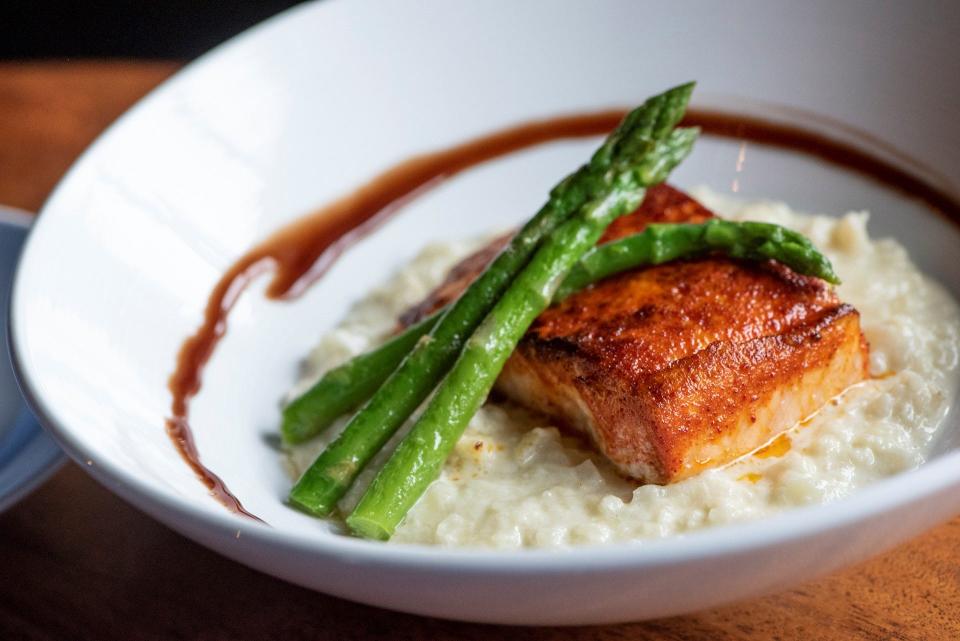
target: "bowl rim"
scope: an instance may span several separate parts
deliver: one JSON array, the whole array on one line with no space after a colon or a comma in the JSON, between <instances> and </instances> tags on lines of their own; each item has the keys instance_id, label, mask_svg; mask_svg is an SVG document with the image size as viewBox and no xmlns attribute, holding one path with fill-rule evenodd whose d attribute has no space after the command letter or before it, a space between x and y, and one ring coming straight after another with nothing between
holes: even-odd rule
<instances>
[{"instance_id":1,"label":"bowl rim","mask_svg":"<svg viewBox=\"0 0 960 641\"><path fill-rule=\"evenodd\" d=\"M860 523L876 516L960 485L960 450L954 449L915 468L874 482L839 501L793 508L762 519L712 527L659 539L565 547L560 549L525 549L453 548L422 544L385 544L322 531L319 535L287 531L229 512L225 507L215 511L124 471L110 459L91 461L92 452L37 392L36 373L22 349L16 310L21 308L28 292L18 269L8 310L10 358L25 401L48 432L68 455L105 487L191 538L200 538L187 522L232 538L242 532L244 537L297 552L309 552L319 561L322 554L356 562L430 571L468 571L475 575L515 575L529 572L558 573L606 570L633 570L708 559L784 544ZM129 121L136 118L176 84L181 83L219 60L223 54L302 12L320 10L330 3L305 3L281 12L221 44L174 73L124 112L77 158L47 198L22 248L22 257L29 256L49 221L41 213L56 201L79 169ZM764 105L762 101L734 97L732 103ZM960 420L957 411L952 411L943 419L951 423ZM793 113L793 122L804 112L780 105ZM844 123L833 123L844 125L848 135L857 131ZM180 457L171 445L170 455ZM817 119L828 117L806 112ZM933 182L941 182L938 176L930 176Z\"/></svg>"}]
</instances>

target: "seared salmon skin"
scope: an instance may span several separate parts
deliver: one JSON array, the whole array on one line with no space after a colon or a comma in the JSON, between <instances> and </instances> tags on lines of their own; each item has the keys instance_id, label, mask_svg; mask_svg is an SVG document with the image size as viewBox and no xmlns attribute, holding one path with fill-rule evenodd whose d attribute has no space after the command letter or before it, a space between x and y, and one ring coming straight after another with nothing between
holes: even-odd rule
<instances>
[{"instance_id":1,"label":"seared salmon skin","mask_svg":"<svg viewBox=\"0 0 960 641\"><path fill-rule=\"evenodd\" d=\"M756 449L797 424L842 391L867 376L868 346L860 330L858 311L840 301L831 287L820 279L800 275L773 261L762 263L708 257L623 272L574 294L539 315L508 361L495 386L508 399L542 413L568 429L584 433L621 473L644 482L661 484L679 481L710 467L722 465ZM714 214L677 189L664 185L650 189L640 209L612 224L601 243L634 233L652 222L701 222ZM454 300L504 244L502 238L458 264L439 288L400 318L405 325Z\"/></svg>"}]
</instances>

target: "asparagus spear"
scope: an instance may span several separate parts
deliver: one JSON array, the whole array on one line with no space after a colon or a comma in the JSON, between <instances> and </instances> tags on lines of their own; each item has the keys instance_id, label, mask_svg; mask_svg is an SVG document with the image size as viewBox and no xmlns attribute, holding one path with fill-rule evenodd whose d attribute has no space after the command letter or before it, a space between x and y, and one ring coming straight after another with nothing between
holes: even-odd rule
<instances>
[{"instance_id":1,"label":"asparagus spear","mask_svg":"<svg viewBox=\"0 0 960 641\"><path fill-rule=\"evenodd\" d=\"M432 330L446 309L442 309L410 326L375 349L360 355L326 372L316 384L285 407L282 414L281 434L284 442L288 444L301 443L318 434L328 427L339 417L356 408L371 397L416 345L420 338Z\"/></svg>"},{"instance_id":2,"label":"asparagus spear","mask_svg":"<svg viewBox=\"0 0 960 641\"><path fill-rule=\"evenodd\" d=\"M371 398L350 421L337 439L330 444L293 487L289 497L292 504L320 517L328 514L362 469L427 396L456 359L464 342L500 298L543 240L588 202L612 199L618 202L635 202L645 183L635 180L637 165L668 136L682 116L693 87L692 83L677 87L650 99L626 116L585 165L554 187L546 204L513 238L510 243L442 317L430 334L423 337ZM673 154L663 153L650 156L655 162L646 167L645 179L651 179L662 174L656 170L670 164Z\"/></svg>"},{"instance_id":3,"label":"asparagus spear","mask_svg":"<svg viewBox=\"0 0 960 641\"><path fill-rule=\"evenodd\" d=\"M799 233L774 224L748 221L740 223L720 220L712 220L705 226L704 235L705 250L721 249L732 257L754 260L773 259L785 264L798 273L815 276L833 284L840 284L840 280L834 271L829 260L817 250L810 240Z\"/></svg>"},{"instance_id":4,"label":"asparagus spear","mask_svg":"<svg viewBox=\"0 0 960 641\"><path fill-rule=\"evenodd\" d=\"M647 265L655 265L708 252L714 252L750 260L776 259L799 273L818 277L836 285L839 281L828 260L803 236L774 224L751 222L737 222L714 219L704 223L667 223L651 224L641 232L597 247L587 252L568 274L554 296L554 303L588 285L620 272ZM300 443L323 431L338 417L357 407L372 395L423 335L432 330L445 310L441 309L408 328L379 347L360 355L329 371L312 387L284 409L281 431L284 441L290 444Z\"/></svg>"},{"instance_id":5,"label":"asparagus spear","mask_svg":"<svg viewBox=\"0 0 960 641\"><path fill-rule=\"evenodd\" d=\"M594 200L550 236L466 343L461 354L421 416L376 477L346 522L354 533L367 538L387 539L438 474L444 462L469 421L486 397L504 364L531 323L551 302L558 287L571 268L599 239L608 225L619 216L633 210L641 202L643 186L661 181L689 152L697 135L696 129L677 129L632 173L623 175L618 182L633 196L624 199L618 190Z\"/></svg>"},{"instance_id":6,"label":"asparagus spear","mask_svg":"<svg viewBox=\"0 0 960 641\"><path fill-rule=\"evenodd\" d=\"M803 235L775 224L749 221L741 222L712 219L703 223L652 223L641 232L598 247L586 253L570 272L557 291L556 300L561 300L570 294L590 284L617 273L643 265L655 265L710 252L722 254L735 258L758 261L772 259L779 261L798 273L817 277L833 284L841 283L829 260Z\"/></svg>"}]
</instances>

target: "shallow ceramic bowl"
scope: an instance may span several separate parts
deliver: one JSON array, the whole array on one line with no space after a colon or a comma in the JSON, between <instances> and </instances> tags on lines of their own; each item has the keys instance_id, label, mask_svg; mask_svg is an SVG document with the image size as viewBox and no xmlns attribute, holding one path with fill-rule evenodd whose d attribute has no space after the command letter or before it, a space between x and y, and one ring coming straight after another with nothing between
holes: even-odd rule
<instances>
[{"instance_id":1,"label":"shallow ceramic bowl","mask_svg":"<svg viewBox=\"0 0 960 641\"><path fill-rule=\"evenodd\" d=\"M922 11L894 2L862 12L858 5L827 3L668 3L434 2L325 2L290 11L211 53L157 90L112 127L73 168L47 204L27 244L12 304L13 340L20 376L35 409L69 453L106 486L173 528L233 559L293 582L346 598L405 611L467 620L531 624L586 624L670 615L776 590L878 553L960 512L960 426L953 414L925 466L877 484L840 503L796 510L761 522L725 527L646 544L510 553L389 545L345 538L282 504L289 483L265 437L276 430L278 400L295 379L298 361L353 300L432 240L464 237L516 223L536 209L553 180L581 162L595 141L560 142L524 151L467 172L429 192L345 255L319 284L293 303L268 302L260 279L244 294L230 318L230 330L208 367L191 415L201 457L269 527L231 514L214 501L177 454L163 430L171 399L166 386L180 343L197 328L211 287L233 261L268 233L406 157L532 118L636 103L646 96L689 78L700 80L697 101L793 122L857 143L946 189L959 182L960 59L954 52L958 7L945 4ZM801 210L872 209L872 234L898 236L924 270L960 295L957 227L920 204L877 184L801 155L753 146L737 172L738 143L706 138L674 178L681 187L699 184L786 200ZM832 121L855 126L877 138L870 140Z\"/></svg>"}]
</instances>

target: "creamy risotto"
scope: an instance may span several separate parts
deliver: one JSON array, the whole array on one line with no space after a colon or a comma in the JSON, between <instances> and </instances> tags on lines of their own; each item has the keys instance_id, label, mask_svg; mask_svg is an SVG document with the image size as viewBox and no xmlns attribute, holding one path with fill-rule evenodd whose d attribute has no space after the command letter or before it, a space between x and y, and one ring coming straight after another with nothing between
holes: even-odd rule
<instances>
[{"instance_id":1,"label":"creamy risotto","mask_svg":"<svg viewBox=\"0 0 960 641\"><path fill-rule=\"evenodd\" d=\"M957 387L960 314L950 295L914 268L904 248L891 239L873 240L867 234L868 214L856 211L839 218L794 213L785 204L769 202L743 203L700 189L694 195L720 215L735 220L757 220L781 224L807 235L831 260L842 280L838 295L860 311L862 328L871 346L870 371L874 378L851 388L812 417L758 451L727 466L669 486L641 485L619 477L608 463L579 438L565 434L544 419L514 406L488 403L474 417L438 479L411 512L390 541L505 548L550 547L662 537L712 525L759 518L789 507L833 501L872 481L919 465ZM327 369L377 344L395 325L397 314L421 299L441 281L449 267L480 244L465 242L430 246L388 282L358 303L338 327L326 335L308 359L308 372L292 394L305 390ZM287 453L291 475L298 476L344 424L343 420L324 435ZM339 505L348 513L392 447L387 447Z\"/></svg>"}]
</instances>

